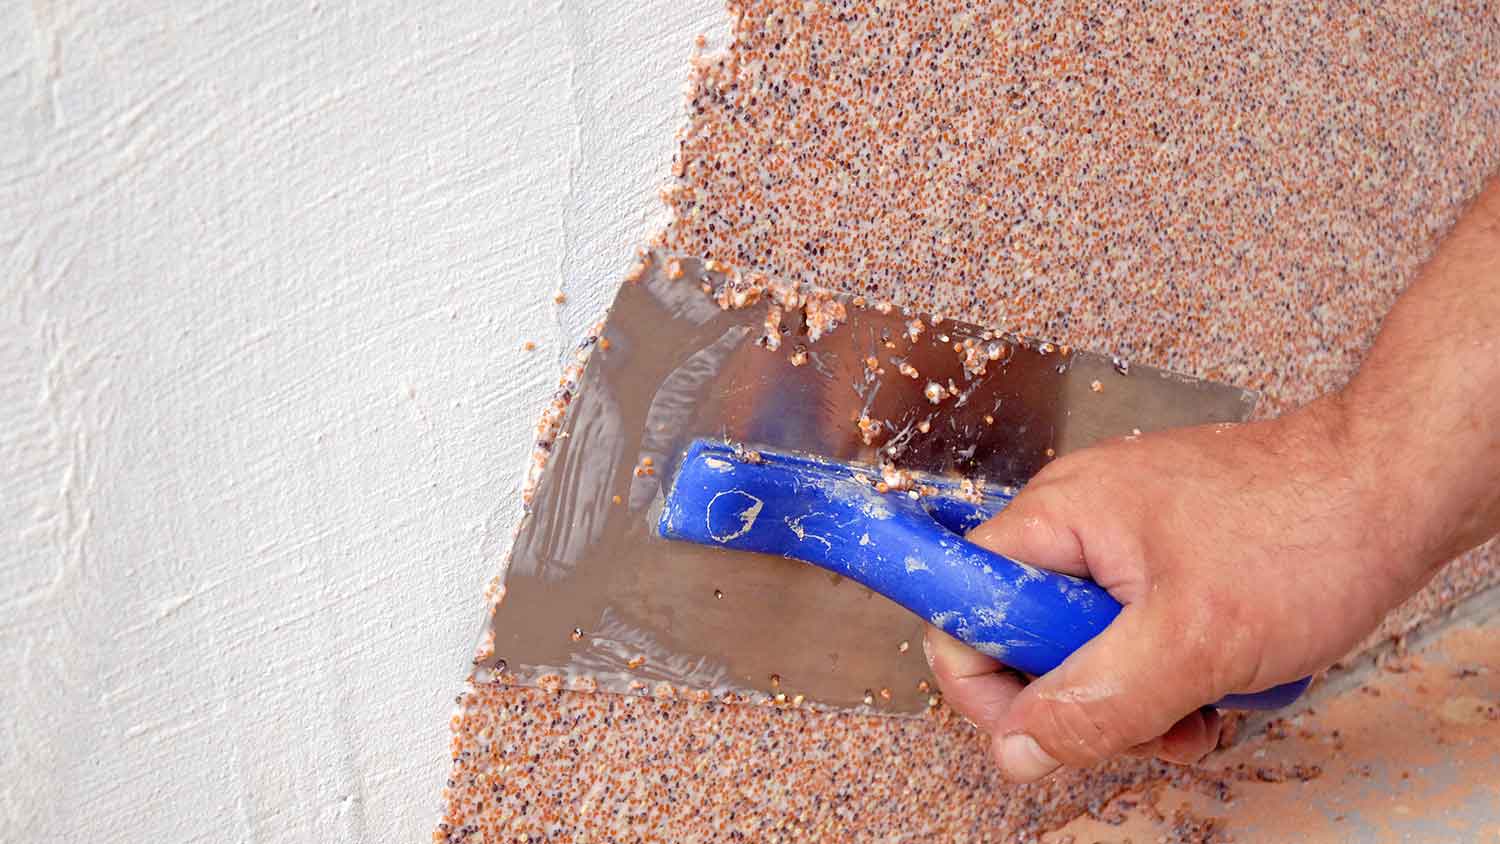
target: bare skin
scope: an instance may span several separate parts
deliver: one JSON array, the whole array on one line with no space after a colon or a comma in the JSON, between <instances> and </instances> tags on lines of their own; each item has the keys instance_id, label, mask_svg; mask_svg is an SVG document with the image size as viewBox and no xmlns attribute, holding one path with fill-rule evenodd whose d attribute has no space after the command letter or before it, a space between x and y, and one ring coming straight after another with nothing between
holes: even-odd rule
<instances>
[{"instance_id":1,"label":"bare skin","mask_svg":"<svg viewBox=\"0 0 1500 844\"><path fill-rule=\"evenodd\" d=\"M1217 746L1220 719L1208 704L1230 693L1262 690L1329 666L1373 630L1385 614L1425 584L1442 563L1500 532L1500 179L1499 175L1483 190L1389 314L1359 374L1341 391L1270 422L1182 429L1106 443L1057 460L1037 476L1003 513L972 531L970 540L1035 565L1094 578L1125 606L1111 626L1053 671L1029 684L935 628L927 631L927 655L948 703L992 736L992 755L1009 780L1036 781L1062 766L1088 766L1120 753L1150 754L1188 764Z\"/></svg>"}]
</instances>

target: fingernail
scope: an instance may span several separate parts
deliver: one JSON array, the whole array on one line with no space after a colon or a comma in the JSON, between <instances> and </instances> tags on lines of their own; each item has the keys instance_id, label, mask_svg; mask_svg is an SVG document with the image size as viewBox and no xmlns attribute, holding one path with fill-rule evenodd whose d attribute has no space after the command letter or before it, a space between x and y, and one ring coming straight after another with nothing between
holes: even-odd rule
<instances>
[{"instance_id":1,"label":"fingernail","mask_svg":"<svg viewBox=\"0 0 1500 844\"><path fill-rule=\"evenodd\" d=\"M1059 768L1059 763L1043 750L1033 738L1023 733L1007 735L1001 740L999 758L1000 766L1005 777L1013 782L1026 783L1041 779Z\"/></svg>"}]
</instances>

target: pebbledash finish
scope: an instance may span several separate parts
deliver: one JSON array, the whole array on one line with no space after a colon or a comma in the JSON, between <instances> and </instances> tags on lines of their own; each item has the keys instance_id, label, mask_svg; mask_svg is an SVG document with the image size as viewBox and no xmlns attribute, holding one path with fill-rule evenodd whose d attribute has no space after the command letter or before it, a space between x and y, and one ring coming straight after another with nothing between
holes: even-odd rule
<instances>
[{"instance_id":1,"label":"pebbledash finish","mask_svg":"<svg viewBox=\"0 0 1500 844\"><path fill-rule=\"evenodd\" d=\"M1229 4L800 2L731 3L735 40L726 52L693 59L688 122L666 197L675 214L658 247L1093 350L1261 391L1261 413L1280 413L1344 383L1356 369L1385 312L1500 155L1500 10L1492 4ZM498 682L470 683L453 718L453 766L435 839L451 841L812 840L1027 841L1127 789L1169 776L1192 783L1213 780L1133 758L1021 788L1000 782L986 756L987 740L941 707L918 720L510 687ZM1402 632L1497 579L1494 545L1456 561L1385 625L1376 638ZM561 399L544 428L555 432Z\"/></svg>"}]
</instances>

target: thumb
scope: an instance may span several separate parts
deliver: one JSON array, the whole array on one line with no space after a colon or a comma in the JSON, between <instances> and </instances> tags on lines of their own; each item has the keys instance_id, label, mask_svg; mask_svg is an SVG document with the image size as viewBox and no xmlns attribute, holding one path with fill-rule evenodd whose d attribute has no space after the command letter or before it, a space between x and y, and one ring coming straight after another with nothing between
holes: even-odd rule
<instances>
[{"instance_id":1,"label":"thumb","mask_svg":"<svg viewBox=\"0 0 1500 844\"><path fill-rule=\"evenodd\" d=\"M1181 637L1149 610L1149 599L1126 606L1108 628L1066 659L1063 664L1031 683L1017 696L997 732L992 752L1008 779L1024 782L1042 778L1060 765L1086 767L1166 734L1176 723L1213 699L1204 671L1194 670L1195 663Z\"/></svg>"},{"instance_id":2,"label":"thumb","mask_svg":"<svg viewBox=\"0 0 1500 844\"><path fill-rule=\"evenodd\" d=\"M967 540L989 550L1035 566L1078 576L1087 576L1088 569L1084 559L1082 543L1061 515L1063 508L1050 487L1028 488L1022 491L997 514L968 533Z\"/></svg>"}]
</instances>

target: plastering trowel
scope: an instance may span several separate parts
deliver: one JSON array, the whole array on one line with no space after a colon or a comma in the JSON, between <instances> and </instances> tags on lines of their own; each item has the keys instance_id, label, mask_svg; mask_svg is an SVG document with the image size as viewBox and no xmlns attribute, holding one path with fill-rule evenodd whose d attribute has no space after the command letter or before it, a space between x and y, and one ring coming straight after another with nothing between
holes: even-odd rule
<instances>
[{"instance_id":1,"label":"plastering trowel","mask_svg":"<svg viewBox=\"0 0 1500 844\"><path fill-rule=\"evenodd\" d=\"M476 676L545 687L841 707L893 713L920 712L934 701L919 643L926 621L1027 673L1043 674L1107 625L1120 606L1091 581L1039 570L967 543L962 534L997 511L1049 460L1108 437L1190 424L1243 421L1257 398L1247 391L955 323L721 271L713 262L650 256L619 293L585 366L511 554L502 603L490 619L494 651L477 666ZM1270 708L1292 701L1307 684L1302 681L1221 702L1227 707Z\"/></svg>"}]
</instances>

